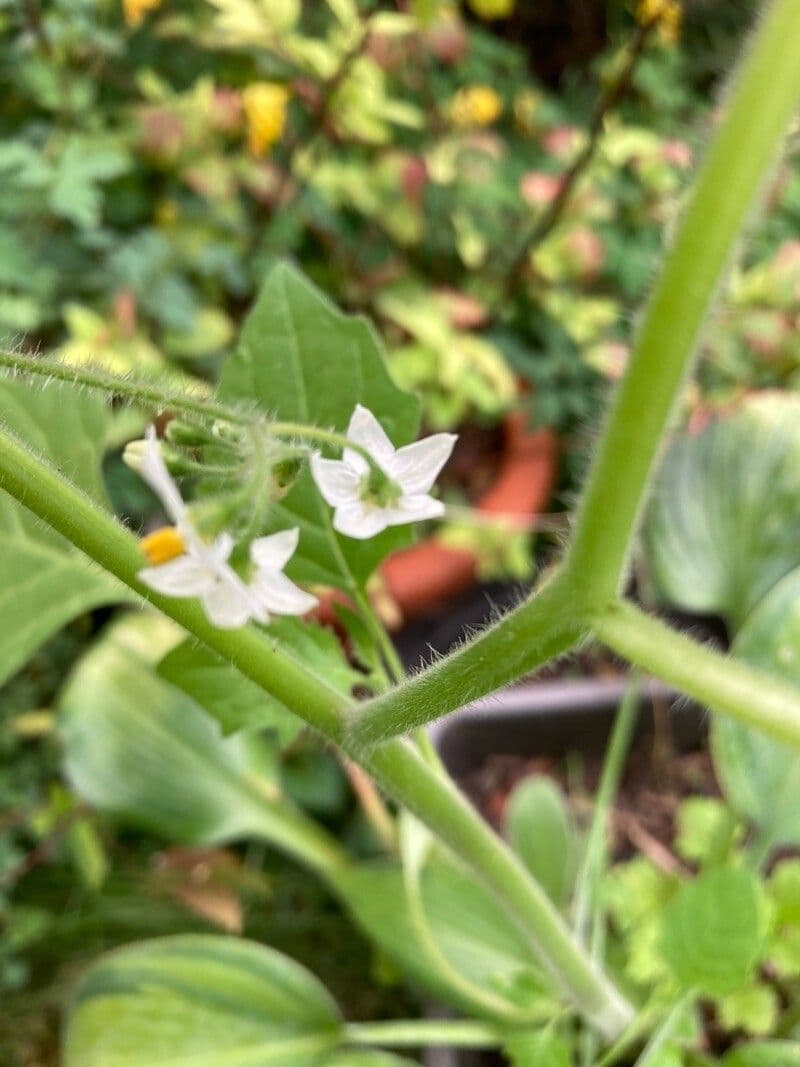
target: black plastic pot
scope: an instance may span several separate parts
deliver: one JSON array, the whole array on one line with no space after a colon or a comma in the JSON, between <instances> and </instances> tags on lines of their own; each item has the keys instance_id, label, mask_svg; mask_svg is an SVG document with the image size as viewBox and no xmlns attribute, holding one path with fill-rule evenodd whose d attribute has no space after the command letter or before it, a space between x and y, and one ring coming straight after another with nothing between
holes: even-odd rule
<instances>
[{"instance_id":1,"label":"black plastic pot","mask_svg":"<svg viewBox=\"0 0 800 1067\"><path fill-rule=\"evenodd\" d=\"M528 682L476 703L433 725L431 734L444 763L455 777L471 773L491 755L556 756L577 751L589 755L603 752L626 685L625 679L589 679L577 681ZM651 681L643 685L638 730L640 738L652 730L654 706L658 703L669 711L673 743L679 751L691 751L702 744L705 735L704 716L701 710L659 683ZM435 1049L425 1053L424 1067L499 1067L506 1062L494 1053Z\"/></svg>"}]
</instances>

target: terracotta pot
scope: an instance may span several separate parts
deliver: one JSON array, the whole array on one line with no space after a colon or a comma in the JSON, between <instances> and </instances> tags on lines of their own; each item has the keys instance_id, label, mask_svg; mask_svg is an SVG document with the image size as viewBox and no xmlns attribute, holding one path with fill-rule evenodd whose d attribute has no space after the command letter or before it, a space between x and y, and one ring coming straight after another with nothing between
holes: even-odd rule
<instances>
[{"instance_id":1,"label":"terracotta pot","mask_svg":"<svg viewBox=\"0 0 800 1067\"><path fill-rule=\"evenodd\" d=\"M385 587L385 594L393 606L400 621L404 622L435 611L449 600L470 588L477 581L477 558L471 550L445 546L434 537L429 537L404 550L398 551L385 561L380 571ZM543 511L549 503L557 471L558 443L554 433L547 429L531 432L525 427L525 414L516 411L505 419L505 449L497 477L493 485L474 505L479 512L519 516L527 520Z\"/></svg>"}]
</instances>

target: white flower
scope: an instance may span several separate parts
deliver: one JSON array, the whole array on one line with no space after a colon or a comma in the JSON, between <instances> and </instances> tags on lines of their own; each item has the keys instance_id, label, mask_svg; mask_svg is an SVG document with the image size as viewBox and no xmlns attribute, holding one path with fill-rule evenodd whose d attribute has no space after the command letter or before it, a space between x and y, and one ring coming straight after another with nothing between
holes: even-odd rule
<instances>
[{"instance_id":1,"label":"white flower","mask_svg":"<svg viewBox=\"0 0 800 1067\"><path fill-rule=\"evenodd\" d=\"M173 597L199 597L210 621L220 629L235 629L245 625L251 619L266 624L272 614L304 615L317 604L316 598L300 589L282 573L297 546L299 534L297 527L257 539L250 545L250 557L255 571L248 585L227 562L234 548L233 537L223 532L210 545L202 539L192 523L186 506L163 460L153 427L148 430L144 449L138 464L140 474L161 501L167 514L176 526L155 533L141 542L145 552L156 565L142 569L138 575L141 581L154 591Z\"/></svg>"},{"instance_id":2,"label":"white flower","mask_svg":"<svg viewBox=\"0 0 800 1067\"><path fill-rule=\"evenodd\" d=\"M439 433L396 450L373 414L359 403L354 410L346 436L366 450L386 477L385 484L375 484L375 473L363 455L350 449L345 449L341 460L326 459L316 452L311 458L312 475L322 496L334 509L333 526L340 533L356 539L369 539L388 527L441 516L445 506L428 494L435 480L451 453L456 440L456 434Z\"/></svg>"}]
</instances>

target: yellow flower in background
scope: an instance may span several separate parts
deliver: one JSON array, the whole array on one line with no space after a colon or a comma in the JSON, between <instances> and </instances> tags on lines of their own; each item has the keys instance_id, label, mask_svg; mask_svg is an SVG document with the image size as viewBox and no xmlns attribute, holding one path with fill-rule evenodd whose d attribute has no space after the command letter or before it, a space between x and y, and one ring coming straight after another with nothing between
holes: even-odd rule
<instances>
[{"instance_id":1,"label":"yellow flower in background","mask_svg":"<svg viewBox=\"0 0 800 1067\"><path fill-rule=\"evenodd\" d=\"M453 124L458 127L481 126L487 126L493 123L501 114L503 110L503 103L498 93L489 86L469 86L458 91L451 100L449 106L449 115Z\"/></svg>"},{"instance_id":2,"label":"yellow flower in background","mask_svg":"<svg viewBox=\"0 0 800 1067\"><path fill-rule=\"evenodd\" d=\"M660 37L665 44L676 44L680 37L683 13L681 0L638 0L635 15L638 22L642 25L657 23Z\"/></svg>"},{"instance_id":3,"label":"yellow flower in background","mask_svg":"<svg viewBox=\"0 0 800 1067\"><path fill-rule=\"evenodd\" d=\"M136 27L140 25L144 19L146 13L157 9L161 4L163 0L122 0L123 10L126 23L132 27Z\"/></svg>"},{"instance_id":4,"label":"yellow flower in background","mask_svg":"<svg viewBox=\"0 0 800 1067\"><path fill-rule=\"evenodd\" d=\"M468 0L468 6L476 16L484 20L491 20L507 18L513 14L516 4L516 0Z\"/></svg>"},{"instance_id":5,"label":"yellow flower in background","mask_svg":"<svg viewBox=\"0 0 800 1067\"><path fill-rule=\"evenodd\" d=\"M249 149L254 156L263 156L281 137L285 127L287 106L290 94L286 87L278 83L262 82L248 85L241 94L246 118Z\"/></svg>"}]
</instances>

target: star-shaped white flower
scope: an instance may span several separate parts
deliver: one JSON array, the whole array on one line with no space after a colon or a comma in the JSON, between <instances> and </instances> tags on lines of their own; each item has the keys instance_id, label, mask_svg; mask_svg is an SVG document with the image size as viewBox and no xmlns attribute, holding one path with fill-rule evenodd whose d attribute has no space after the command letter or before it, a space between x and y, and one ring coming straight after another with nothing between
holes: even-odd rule
<instances>
[{"instance_id":1,"label":"star-shaped white flower","mask_svg":"<svg viewBox=\"0 0 800 1067\"><path fill-rule=\"evenodd\" d=\"M322 496L334 509L333 525L338 532L355 539L369 539L388 527L442 516L445 506L429 494L435 480L451 453L457 438L453 434L439 433L396 450L373 413L360 404L355 407L346 436L367 451L386 478L386 485L375 487L374 472L363 455L351 449L345 449L341 460L326 459L316 452L311 458L312 475Z\"/></svg>"},{"instance_id":2,"label":"star-shaped white flower","mask_svg":"<svg viewBox=\"0 0 800 1067\"><path fill-rule=\"evenodd\" d=\"M150 558L164 560L141 570L138 576L143 583L155 591L171 597L199 597L210 622L222 629L237 629L253 619L266 625L271 614L304 615L317 604L317 599L299 588L282 573L297 547L299 531L295 528L257 539L250 545L250 557L255 571L247 584L228 563L235 542L228 533L222 533L210 545L202 539L193 524L179 490L166 467L152 426L147 433L145 446L139 465L139 473L160 499L168 516L175 525L173 529L158 532L142 543L147 552L147 540L156 541Z\"/></svg>"}]
</instances>

